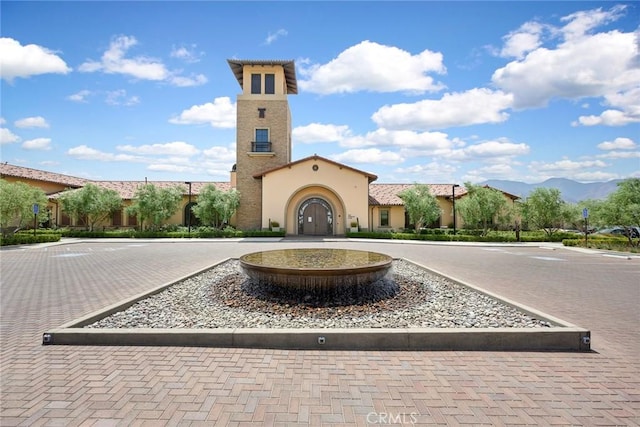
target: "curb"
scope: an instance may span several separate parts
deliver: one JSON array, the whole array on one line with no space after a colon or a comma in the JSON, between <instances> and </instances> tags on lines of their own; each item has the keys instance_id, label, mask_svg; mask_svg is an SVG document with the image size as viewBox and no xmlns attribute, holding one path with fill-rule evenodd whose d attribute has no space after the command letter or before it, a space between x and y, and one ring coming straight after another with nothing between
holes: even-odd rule
<instances>
[{"instance_id":1,"label":"curb","mask_svg":"<svg viewBox=\"0 0 640 427\"><path fill-rule=\"evenodd\" d=\"M125 310L137 302L162 291L177 283L199 274L227 261L228 258L190 274L84 316L43 333L42 345L169 346L309 350L406 350L491 351L590 351L591 345L590 331L492 293L411 261L405 260L433 273L504 303L539 319L547 321L557 326L546 328L410 328L288 329L235 328L231 329L166 329L144 328L125 329L89 328L83 327L117 312Z\"/></svg>"}]
</instances>

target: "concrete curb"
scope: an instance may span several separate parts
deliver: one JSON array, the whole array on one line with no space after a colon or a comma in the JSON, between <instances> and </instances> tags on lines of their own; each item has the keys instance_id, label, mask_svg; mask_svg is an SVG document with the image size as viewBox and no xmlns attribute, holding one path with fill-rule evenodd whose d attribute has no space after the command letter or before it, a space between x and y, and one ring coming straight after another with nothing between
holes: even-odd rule
<instances>
[{"instance_id":1,"label":"concrete curb","mask_svg":"<svg viewBox=\"0 0 640 427\"><path fill-rule=\"evenodd\" d=\"M546 328L454 328L304 329L270 329L248 328L224 329L151 329L147 328L127 329L92 329L83 327L112 314L126 309L137 302L160 292L177 283L199 274L227 261L226 259L169 283L165 284L62 325L43 334L43 345L98 345L121 346L176 346L273 349L354 350L425 350L472 351L590 351L590 331L576 326L554 317L507 299L408 260L419 267L491 297L539 319L547 321L557 326Z\"/></svg>"}]
</instances>

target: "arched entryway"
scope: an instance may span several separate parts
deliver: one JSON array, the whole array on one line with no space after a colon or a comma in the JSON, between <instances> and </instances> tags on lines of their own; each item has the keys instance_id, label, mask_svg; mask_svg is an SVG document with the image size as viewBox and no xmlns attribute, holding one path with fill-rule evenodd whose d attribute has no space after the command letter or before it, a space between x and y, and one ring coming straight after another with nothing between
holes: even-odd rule
<instances>
[{"instance_id":1,"label":"arched entryway","mask_svg":"<svg viewBox=\"0 0 640 427\"><path fill-rule=\"evenodd\" d=\"M333 211L328 202L320 198L315 197L306 200L301 204L298 210L298 234L309 235L333 235Z\"/></svg>"}]
</instances>

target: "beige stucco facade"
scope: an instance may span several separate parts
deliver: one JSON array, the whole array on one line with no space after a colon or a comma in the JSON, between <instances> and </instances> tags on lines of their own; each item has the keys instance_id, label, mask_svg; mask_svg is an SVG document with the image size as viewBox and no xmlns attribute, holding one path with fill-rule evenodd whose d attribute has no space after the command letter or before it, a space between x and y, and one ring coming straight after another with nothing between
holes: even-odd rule
<instances>
[{"instance_id":1,"label":"beige stucco facade","mask_svg":"<svg viewBox=\"0 0 640 427\"><path fill-rule=\"evenodd\" d=\"M271 171L267 171L259 176L262 183L262 228L268 228L270 221L278 221L288 234L304 234L305 230L310 230L309 225L320 219L305 209L309 203L316 203L324 209L328 218L327 233L323 233L324 229L316 230L312 234L330 234L337 235L344 234L352 221L358 221L361 227L365 229L369 227L367 211L368 207L369 183L376 177L317 156L312 156Z\"/></svg>"}]
</instances>

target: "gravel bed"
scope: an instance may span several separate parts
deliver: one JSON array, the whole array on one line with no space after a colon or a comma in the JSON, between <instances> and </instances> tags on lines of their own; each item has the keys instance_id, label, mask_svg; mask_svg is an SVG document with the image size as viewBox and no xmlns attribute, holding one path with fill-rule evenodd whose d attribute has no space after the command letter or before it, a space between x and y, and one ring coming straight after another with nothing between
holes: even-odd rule
<instances>
[{"instance_id":1,"label":"gravel bed","mask_svg":"<svg viewBox=\"0 0 640 427\"><path fill-rule=\"evenodd\" d=\"M237 260L230 260L203 273L173 285L164 291L140 301L124 311L117 313L85 327L92 328L478 328L497 328L501 327L524 328L551 327L550 323L530 316L485 295L464 287L403 260L393 260L393 273L370 286L351 289L329 295L300 294L254 283L241 271Z\"/></svg>"}]
</instances>

